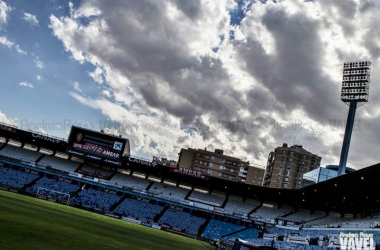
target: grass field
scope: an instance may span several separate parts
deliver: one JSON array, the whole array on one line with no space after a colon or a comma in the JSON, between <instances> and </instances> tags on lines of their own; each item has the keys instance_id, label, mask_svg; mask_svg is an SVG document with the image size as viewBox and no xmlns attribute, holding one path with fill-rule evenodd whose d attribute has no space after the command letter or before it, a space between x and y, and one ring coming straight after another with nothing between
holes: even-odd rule
<instances>
[{"instance_id":1,"label":"grass field","mask_svg":"<svg viewBox=\"0 0 380 250\"><path fill-rule=\"evenodd\" d=\"M187 249L191 250L198 249L214 249L209 244L178 235L141 226L93 213L71 207L45 201L34 198L2 191L0 191L0 250L13 249L47 249L51 250L58 249L79 249L83 250L126 249L159 249L172 250Z\"/></svg>"}]
</instances>

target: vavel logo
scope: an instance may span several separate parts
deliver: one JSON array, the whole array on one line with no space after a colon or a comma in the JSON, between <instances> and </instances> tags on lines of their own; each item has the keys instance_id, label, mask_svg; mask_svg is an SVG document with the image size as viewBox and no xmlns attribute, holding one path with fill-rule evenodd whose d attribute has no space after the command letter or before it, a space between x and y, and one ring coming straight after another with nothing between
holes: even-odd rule
<instances>
[{"instance_id":1,"label":"vavel logo","mask_svg":"<svg viewBox=\"0 0 380 250\"><path fill-rule=\"evenodd\" d=\"M339 236L341 250L375 250L375 246L376 246L373 236L373 234L368 234L361 232L360 233L360 234L353 233L349 233L345 234L346 233L340 233Z\"/></svg>"}]
</instances>

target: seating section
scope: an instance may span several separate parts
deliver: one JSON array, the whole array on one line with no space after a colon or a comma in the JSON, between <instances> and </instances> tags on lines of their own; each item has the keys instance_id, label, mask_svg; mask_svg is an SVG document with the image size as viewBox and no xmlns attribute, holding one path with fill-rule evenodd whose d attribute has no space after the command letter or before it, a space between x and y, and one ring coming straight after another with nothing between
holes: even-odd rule
<instances>
[{"instance_id":1,"label":"seating section","mask_svg":"<svg viewBox=\"0 0 380 250\"><path fill-rule=\"evenodd\" d=\"M149 190L149 193L151 193L156 196L164 199L173 200L184 200L189 191L189 190L181 188L166 184L162 183L159 183L155 182Z\"/></svg>"},{"instance_id":2,"label":"seating section","mask_svg":"<svg viewBox=\"0 0 380 250\"><path fill-rule=\"evenodd\" d=\"M202 236L207 238L214 239L221 238L221 236L232 233L245 228L244 226L232 224L230 223L212 219L208 224L202 235Z\"/></svg>"},{"instance_id":3,"label":"seating section","mask_svg":"<svg viewBox=\"0 0 380 250\"><path fill-rule=\"evenodd\" d=\"M50 156L44 156L39 162L39 163L50 166L53 168L68 172L73 172L79 167L80 163L56 157Z\"/></svg>"},{"instance_id":4,"label":"seating section","mask_svg":"<svg viewBox=\"0 0 380 250\"><path fill-rule=\"evenodd\" d=\"M116 173L112 179L109 181L114 182L115 182L120 185L135 189L142 191L146 190L149 184L149 180L144 179L137 177L123 174L119 173Z\"/></svg>"},{"instance_id":5,"label":"seating section","mask_svg":"<svg viewBox=\"0 0 380 250\"><path fill-rule=\"evenodd\" d=\"M221 238L222 241L230 241L234 242L237 238L247 241L251 241L258 238L258 234L260 231L261 230L250 228L234 234L224 237Z\"/></svg>"},{"instance_id":6,"label":"seating section","mask_svg":"<svg viewBox=\"0 0 380 250\"><path fill-rule=\"evenodd\" d=\"M229 199L224 208L224 210L229 212L233 214L237 214L246 215L259 205L259 202L255 203L257 204L242 202L244 201L239 201L231 199Z\"/></svg>"},{"instance_id":7,"label":"seating section","mask_svg":"<svg viewBox=\"0 0 380 250\"><path fill-rule=\"evenodd\" d=\"M38 175L24 172L13 169L6 167L0 167L0 184L2 184L11 187L17 188L21 188L38 178Z\"/></svg>"},{"instance_id":8,"label":"seating section","mask_svg":"<svg viewBox=\"0 0 380 250\"><path fill-rule=\"evenodd\" d=\"M93 174L104 176L107 177L105 176L109 176L113 173L111 171L105 170L100 168L94 167L87 165L85 165L79 170Z\"/></svg>"},{"instance_id":9,"label":"seating section","mask_svg":"<svg viewBox=\"0 0 380 250\"><path fill-rule=\"evenodd\" d=\"M127 198L113 211L116 213L121 214L125 216L130 216L135 218L149 221L153 221L156 215L160 213L161 213L164 208L164 207L158 205Z\"/></svg>"},{"instance_id":10,"label":"seating section","mask_svg":"<svg viewBox=\"0 0 380 250\"><path fill-rule=\"evenodd\" d=\"M113 205L121 199L121 196L115 194L111 194L106 192L90 188L91 189L85 189L81 190L78 194L71 199L71 202L85 207L92 208L96 210L105 211L109 211L112 205Z\"/></svg>"},{"instance_id":11,"label":"seating section","mask_svg":"<svg viewBox=\"0 0 380 250\"><path fill-rule=\"evenodd\" d=\"M251 218L259 220L272 220L277 218L287 213L291 212L292 209L290 208L279 208L281 209L267 207L265 206L261 206L261 207L251 214L250 217Z\"/></svg>"},{"instance_id":12,"label":"seating section","mask_svg":"<svg viewBox=\"0 0 380 250\"><path fill-rule=\"evenodd\" d=\"M202 193L197 191L193 191L188 199L191 200L203 203L210 205L218 206L220 207L223 203L225 199L225 197L223 197L215 195L211 195L204 193Z\"/></svg>"},{"instance_id":13,"label":"seating section","mask_svg":"<svg viewBox=\"0 0 380 250\"><path fill-rule=\"evenodd\" d=\"M198 217L190 215L189 213L171 209L168 209L160 219L158 222L162 224L177 228L184 229L187 233L195 235L197 235L200 227L205 221L205 219L203 218Z\"/></svg>"},{"instance_id":14,"label":"seating section","mask_svg":"<svg viewBox=\"0 0 380 250\"><path fill-rule=\"evenodd\" d=\"M33 151L17 147L10 145L8 145L0 151L0 155L16 159L29 161L30 162L35 162L42 154L38 152Z\"/></svg>"},{"instance_id":15,"label":"seating section","mask_svg":"<svg viewBox=\"0 0 380 250\"><path fill-rule=\"evenodd\" d=\"M281 217L281 219L282 219L294 222L303 223L317 219L325 216L325 213L321 212L315 212L314 214L310 214L310 211L306 210L299 210L301 211L297 211L297 212L285 217Z\"/></svg>"},{"instance_id":16,"label":"seating section","mask_svg":"<svg viewBox=\"0 0 380 250\"><path fill-rule=\"evenodd\" d=\"M67 195L64 194L72 194L79 189L79 185L57 180L44 177L36 182L35 184L25 190L32 193L37 193L39 190L39 194L42 194L56 197L62 199L67 199ZM38 188L44 188L42 189L38 190L40 189ZM52 192L52 191L56 191L56 192ZM57 192L61 192L59 193L55 193Z\"/></svg>"}]
</instances>

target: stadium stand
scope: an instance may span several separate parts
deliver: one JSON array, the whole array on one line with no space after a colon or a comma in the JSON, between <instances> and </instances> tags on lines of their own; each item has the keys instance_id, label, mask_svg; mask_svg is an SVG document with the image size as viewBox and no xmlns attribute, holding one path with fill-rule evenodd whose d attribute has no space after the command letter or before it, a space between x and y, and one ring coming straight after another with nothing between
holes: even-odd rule
<instances>
[{"instance_id":1,"label":"stadium stand","mask_svg":"<svg viewBox=\"0 0 380 250\"><path fill-rule=\"evenodd\" d=\"M293 209L289 207L276 208L276 206L270 207L269 207L264 204L264 205L260 207L255 211L251 214L250 213L250 218L258 220L265 220L263 221L273 220L288 213L292 211Z\"/></svg>"},{"instance_id":2,"label":"stadium stand","mask_svg":"<svg viewBox=\"0 0 380 250\"><path fill-rule=\"evenodd\" d=\"M280 217L280 219L299 223L303 223L325 217L327 215L323 212L317 211L312 214L311 213L309 210L302 210L302 209L294 213L289 215L285 217Z\"/></svg>"},{"instance_id":3,"label":"stadium stand","mask_svg":"<svg viewBox=\"0 0 380 250\"><path fill-rule=\"evenodd\" d=\"M258 234L260 231L261 230L250 228L247 229L228 236L224 237L221 238L222 241L229 241L233 242L238 238L242 239L246 241L252 242L254 240L258 238Z\"/></svg>"},{"instance_id":4,"label":"stadium stand","mask_svg":"<svg viewBox=\"0 0 380 250\"><path fill-rule=\"evenodd\" d=\"M230 223L217 220L211 219L203 233L202 236L207 238L214 239L220 238L221 236L235 232L241 230L245 228L244 226L232 224Z\"/></svg>"},{"instance_id":5,"label":"stadium stand","mask_svg":"<svg viewBox=\"0 0 380 250\"><path fill-rule=\"evenodd\" d=\"M17 188L21 188L25 186L27 184L38 178L38 175L24 172L12 169L8 167L0 167L0 184L2 184L6 186Z\"/></svg>"},{"instance_id":6,"label":"stadium stand","mask_svg":"<svg viewBox=\"0 0 380 250\"><path fill-rule=\"evenodd\" d=\"M148 193L152 194L157 197L170 200L179 201L184 200L189 191L189 190L184 189L170 185L162 183L159 183L155 182L148 191Z\"/></svg>"},{"instance_id":7,"label":"stadium stand","mask_svg":"<svg viewBox=\"0 0 380 250\"><path fill-rule=\"evenodd\" d=\"M13 159L26 160L30 162L35 162L38 158L42 156L42 154L38 152L33 151L17 147L10 145L8 145L0 151L0 155L3 156L13 158Z\"/></svg>"},{"instance_id":8,"label":"stadium stand","mask_svg":"<svg viewBox=\"0 0 380 250\"><path fill-rule=\"evenodd\" d=\"M188 198L190 200L198 202L203 203L214 206L218 206L218 207L222 206L223 203L225 199L226 198L221 196L215 195L210 195L205 193L199 192L194 190Z\"/></svg>"},{"instance_id":9,"label":"stadium stand","mask_svg":"<svg viewBox=\"0 0 380 250\"><path fill-rule=\"evenodd\" d=\"M79 192L76 196L72 197L71 202L88 208L92 208L96 210L103 211L109 211L112 205L113 205L121 199L121 196L90 188L88 189L84 189Z\"/></svg>"},{"instance_id":10,"label":"stadium stand","mask_svg":"<svg viewBox=\"0 0 380 250\"><path fill-rule=\"evenodd\" d=\"M78 172L90 173L91 174L98 175L106 177L111 175L112 173L113 172L100 168L93 167L89 165L84 165Z\"/></svg>"},{"instance_id":11,"label":"stadium stand","mask_svg":"<svg viewBox=\"0 0 380 250\"><path fill-rule=\"evenodd\" d=\"M63 199L67 199L67 195L63 195L65 194L69 194L73 193L79 189L79 185L77 184L72 184L64 181L60 181L55 179L52 179L45 177L36 182L36 183L26 189L26 191L33 193L37 193L52 196ZM51 191L56 191L64 194L61 194ZM39 188L43 188L44 189L39 189Z\"/></svg>"},{"instance_id":12,"label":"stadium stand","mask_svg":"<svg viewBox=\"0 0 380 250\"><path fill-rule=\"evenodd\" d=\"M50 167L64 171L69 172L73 172L79 167L80 163L56 157L50 156L44 156L39 162L39 163L50 166Z\"/></svg>"},{"instance_id":13,"label":"stadium stand","mask_svg":"<svg viewBox=\"0 0 380 250\"><path fill-rule=\"evenodd\" d=\"M158 205L132 199L131 199L126 198L114 211L114 212L125 216L131 216L135 218L149 221L153 221L156 215L161 213L164 208L164 207Z\"/></svg>"},{"instance_id":14,"label":"stadium stand","mask_svg":"<svg viewBox=\"0 0 380 250\"><path fill-rule=\"evenodd\" d=\"M162 224L181 229L184 229L187 233L195 235L199 234L198 233L198 231L201 226L205 221L205 219L203 218L198 217L190 215L189 213L171 209L168 209L160 219L158 222Z\"/></svg>"},{"instance_id":15,"label":"stadium stand","mask_svg":"<svg viewBox=\"0 0 380 250\"><path fill-rule=\"evenodd\" d=\"M124 186L137 190L144 191L148 187L149 183L149 181L148 180L137 177L119 173L116 173L110 181L118 184Z\"/></svg>"},{"instance_id":16,"label":"stadium stand","mask_svg":"<svg viewBox=\"0 0 380 250\"><path fill-rule=\"evenodd\" d=\"M249 203L241 201L230 199L229 199L226 204L224 208L224 210L232 214L238 214L242 215L246 217L248 214L249 213L258 206L261 204L257 201L257 203Z\"/></svg>"}]
</instances>

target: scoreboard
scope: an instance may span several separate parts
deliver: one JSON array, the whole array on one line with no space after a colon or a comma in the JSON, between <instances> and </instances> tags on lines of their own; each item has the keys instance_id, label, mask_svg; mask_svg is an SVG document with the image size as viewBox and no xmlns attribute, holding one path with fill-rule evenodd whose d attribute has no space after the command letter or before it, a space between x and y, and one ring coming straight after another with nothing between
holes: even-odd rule
<instances>
[{"instance_id":1,"label":"scoreboard","mask_svg":"<svg viewBox=\"0 0 380 250\"><path fill-rule=\"evenodd\" d=\"M122 156L129 155L129 143L128 139L94 131L82 128L76 126L72 126L69 136L68 143L67 153L80 156L91 159L107 162L116 165L121 166Z\"/></svg>"}]
</instances>

